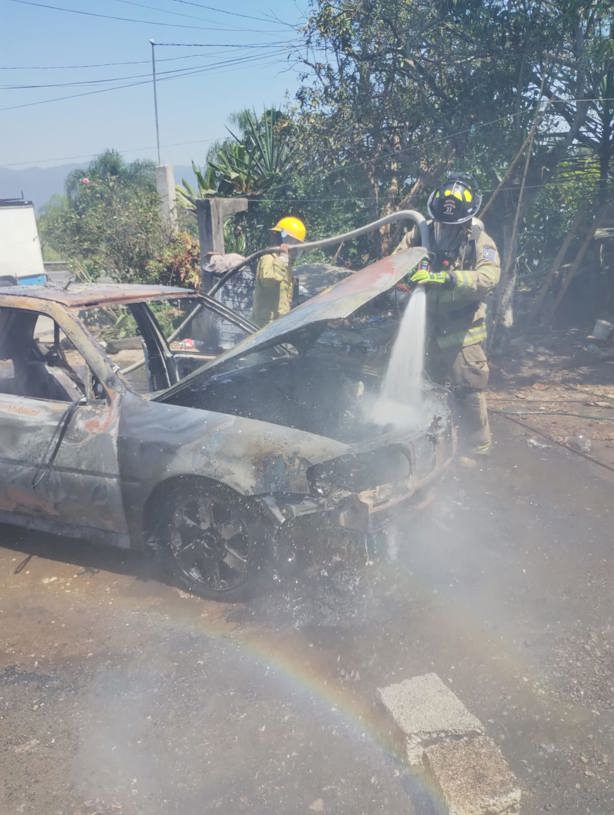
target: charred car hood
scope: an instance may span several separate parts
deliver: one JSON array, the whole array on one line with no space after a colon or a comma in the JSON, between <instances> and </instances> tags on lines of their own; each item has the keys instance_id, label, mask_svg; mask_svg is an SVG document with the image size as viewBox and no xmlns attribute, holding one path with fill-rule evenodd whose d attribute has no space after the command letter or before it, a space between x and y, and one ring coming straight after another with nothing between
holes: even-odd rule
<instances>
[{"instance_id":1,"label":"charred car hood","mask_svg":"<svg viewBox=\"0 0 614 815\"><path fill-rule=\"evenodd\" d=\"M384 258L356 272L301 304L284 316L270 323L246 338L231 349L199 368L179 383L157 395L157 399L164 401L165 397L180 390L203 373L223 365L234 358L238 358L256 350L292 341L292 336L310 326L334 320L345 319L369 302L393 287L428 254L423 247L416 247Z\"/></svg>"},{"instance_id":2,"label":"charred car hood","mask_svg":"<svg viewBox=\"0 0 614 815\"><path fill-rule=\"evenodd\" d=\"M130 481L156 483L188 472L223 483L241 494L255 494L309 491L306 474L308 467L349 453L348 445L330 438L249 418L143 400L128 392L123 398L130 409L124 410L120 431L120 464L124 478Z\"/></svg>"}]
</instances>

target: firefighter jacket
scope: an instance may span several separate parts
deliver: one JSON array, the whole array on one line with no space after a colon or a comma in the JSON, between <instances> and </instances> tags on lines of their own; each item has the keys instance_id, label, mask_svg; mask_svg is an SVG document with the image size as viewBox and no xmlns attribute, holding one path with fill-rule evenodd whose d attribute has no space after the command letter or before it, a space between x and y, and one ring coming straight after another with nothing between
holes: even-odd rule
<instances>
[{"instance_id":1,"label":"firefighter jacket","mask_svg":"<svg viewBox=\"0 0 614 815\"><path fill-rule=\"evenodd\" d=\"M260 258L257 268L253 307L253 320L257 325L262 326L290 311L292 303L293 287L293 279L291 266L287 252L266 254Z\"/></svg>"},{"instance_id":2,"label":"firefighter jacket","mask_svg":"<svg viewBox=\"0 0 614 815\"><path fill-rule=\"evenodd\" d=\"M474 219L468 225L458 248L450 253L437 251L431 222L429 225L431 233L431 245L434 249L431 259L433 271L447 271L451 276L453 285L449 287L429 287L427 294L427 309L429 329L431 335L441 350L445 350L469 346L486 341L486 299L499 282L501 272L499 255L494 241L485 231L480 221ZM394 254L420 244L420 233L416 228L407 233L396 248Z\"/></svg>"}]
</instances>

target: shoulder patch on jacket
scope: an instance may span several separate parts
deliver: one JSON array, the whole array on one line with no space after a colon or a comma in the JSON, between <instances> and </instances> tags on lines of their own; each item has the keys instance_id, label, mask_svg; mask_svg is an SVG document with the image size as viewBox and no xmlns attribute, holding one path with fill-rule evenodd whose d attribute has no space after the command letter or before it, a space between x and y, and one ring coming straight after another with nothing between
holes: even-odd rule
<instances>
[{"instance_id":1,"label":"shoulder patch on jacket","mask_svg":"<svg viewBox=\"0 0 614 815\"><path fill-rule=\"evenodd\" d=\"M495 247L486 245L482 249L482 259L488 262L497 262L497 251Z\"/></svg>"}]
</instances>

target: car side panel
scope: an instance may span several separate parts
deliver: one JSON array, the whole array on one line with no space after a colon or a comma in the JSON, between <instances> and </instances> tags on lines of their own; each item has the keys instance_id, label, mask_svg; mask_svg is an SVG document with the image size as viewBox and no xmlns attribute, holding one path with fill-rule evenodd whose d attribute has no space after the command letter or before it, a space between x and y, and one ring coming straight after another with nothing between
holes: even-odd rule
<instances>
[{"instance_id":1,"label":"car side panel","mask_svg":"<svg viewBox=\"0 0 614 815\"><path fill-rule=\"evenodd\" d=\"M242 495L266 495L278 492L304 494L310 490L306 480L307 465L346 452L347 446L331 439L268 423L224 414L148 401L129 393L124 393L118 443L120 472L130 535L136 544L142 541L142 532L146 519L144 515L147 499L159 483L180 476L204 477L224 485Z\"/></svg>"},{"instance_id":2,"label":"car side panel","mask_svg":"<svg viewBox=\"0 0 614 815\"><path fill-rule=\"evenodd\" d=\"M118 399L110 403L103 400L78 406L66 427L65 434L52 461L58 430L71 403L11 396L0 394L0 512L15 513L15 523L21 523L20 518L29 517L50 523L102 530L107 533L126 535L127 528L119 479L117 449Z\"/></svg>"}]
</instances>

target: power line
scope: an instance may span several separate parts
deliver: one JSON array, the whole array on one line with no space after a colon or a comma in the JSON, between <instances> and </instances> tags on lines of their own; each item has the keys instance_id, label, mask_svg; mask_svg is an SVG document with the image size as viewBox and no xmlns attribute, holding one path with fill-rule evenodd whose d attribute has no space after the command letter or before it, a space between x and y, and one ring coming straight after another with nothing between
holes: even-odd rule
<instances>
[{"instance_id":1,"label":"power line","mask_svg":"<svg viewBox=\"0 0 614 815\"><path fill-rule=\"evenodd\" d=\"M118 21L151 25L168 28L180 28L192 30L196 29L205 30L212 30L229 32L238 30L235 28L225 28L213 25L204 26L179 24L148 20L137 18L130 18L72 9L35 1L36 0L9 0L9 2L35 7L44 8L61 12L111 20ZM261 30L241 28L240 31L255 33L271 33L266 31Z\"/></svg>"},{"instance_id":2,"label":"power line","mask_svg":"<svg viewBox=\"0 0 614 815\"><path fill-rule=\"evenodd\" d=\"M197 16L167 9L162 9L159 7L141 3L134 0L114 0L117 2L128 5L143 8L149 11L156 11L173 16L180 16L180 17L192 19L203 22L208 22L204 18Z\"/></svg>"},{"instance_id":3,"label":"power line","mask_svg":"<svg viewBox=\"0 0 614 815\"><path fill-rule=\"evenodd\" d=\"M72 70L145 64L149 65L152 61L147 60L136 60L88 64L58 65L0 66L0 70L58 70L63 69ZM213 48L252 49L261 49L285 45L289 47L293 45L293 41L284 41L280 40L263 43L197 43L193 44L177 43L160 43L156 42L156 46L192 47ZM164 62L177 61L197 58L206 54L190 54L183 56L158 58L156 62Z\"/></svg>"},{"instance_id":4,"label":"power line","mask_svg":"<svg viewBox=\"0 0 614 815\"><path fill-rule=\"evenodd\" d=\"M46 164L63 161L69 161L94 158L104 151L100 150L94 153L83 154L42 159L33 159L25 161L6 164L2 165L3 169L26 166ZM166 148L181 146L185 146L197 144L210 144L218 140L216 137L209 139L205 139L166 144L160 146ZM145 152L154 149L154 144L142 147L135 147L113 148L120 152L128 153Z\"/></svg>"},{"instance_id":5,"label":"power line","mask_svg":"<svg viewBox=\"0 0 614 815\"><path fill-rule=\"evenodd\" d=\"M285 53L285 49L280 52L262 53L247 57L238 57L220 62L192 69L184 69L173 76L163 76L160 81L166 81L231 66L241 65L246 63L266 60L278 53ZM99 89L58 97L2 107L0 111L13 110L67 100L80 97L104 93L127 88L134 87L150 83L152 79L148 78L140 81Z\"/></svg>"},{"instance_id":6,"label":"power line","mask_svg":"<svg viewBox=\"0 0 614 815\"><path fill-rule=\"evenodd\" d=\"M133 74L133 75L91 80L72 81L66 82L39 84L7 85L0 85L0 90L25 90L51 88L70 87L103 84L131 79L147 77L151 77L150 73L145 74ZM177 69L180 70L187 70L185 69Z\"/></svg>"},{"instance_id":7,"label":"power line","mask_svg":"<svg viewBox=\"0 0 614 815\"><path fill-rule=\"evenodd\" d=\"M125 61L101 63L92 64L56 65L12 66L0 66L0 70L22 70L26 71L33 70L56 70L65 69L76 70L93 68L121 66L145 64L149 64L151 60L132 60L130 61ZM170 57L160 61L166 61L188 59L198 55L187 55L184 57Z\"/></svg>"},{"instance_id":8,"label":"power line","mask_svg":"<svg viewBox=\"0 0 614 815\"><path fill-rule=\"evenodd\" d=\"M268 46L279 45L295 46L297 42L290 40L281 40L277 41L271 41L267 43L247 44L221 44L189 43L165 42L156 41L155 46L174 47L186 47L190 48L195 47L223 47L246 48L260 48Z\"/></svg>"},{"instance_id":9,"label":"power line","mask_svg":"<svg viewBox=\"0 0 614 815\"><path fill-rule=\"evenodd\" d=\"M8 85L0 85L0 90L24 90L48 88L69 87L74 87L90 85L105 84L113 82L121 82L134 79L139 79L147 77L151 78L151 72L135 74L128 75L86 80L79 80L54 83L34 84ZM167 76L191 71L192 67L188 67L165 71L157 73L159 77ZM201 56L219 56L214 52ZM203 65L198 67L207 67L207 62ZM239 59L243 57L238 56L232 59Z\"/></svg>"},{"instance_id":10,"label":"power line","mask_svg":"<svg viewBox=\"0 0 614 815\"><path fill-rule=\"evenodd\" d=\"M269 23L273 20L266 18L227 10L201 3L188 0L172 0L175 2L208 10L218 13L261 22Z\"/></svg>"},{"instance_id":11,"label":"power line","mask_svg":"<svg viewBox=\"0 0 614 815\"><path fill-rule=\"evenodd\" d=\"M377 201L383 204L394 204L399 202L399 197L369 195L371 196L349 195L348 196L328 197L302 197L292 196L276 198L266 197L253 199L252 204L266 203L269 204L285 204L293 202L300 203L341 203L354 201L361 202L373 202ZM525 185L525 189L541 189L551 187L563 186L565 182L547 182L537 185ZM492 193L495 189L481 189L484 194ZM520 185L515 185L505 189L518 189Z\"/></svg>"},{"instance_id":12,"label":"power line","mask_svg":"<svg viewBox=\"0 0 614 815\"><path fill-rule=\"evenodd\" d=\"M169 14L175 17L184 17L191 20L199 20L202 22L210 22L203 17L198 17L193 14L186 14L180 11L173 11L144 3L139 3L134 0L115 0L116 3L122 3L128 6L135 6L146 9L149 11L157 11L161 14ZM211 6L205 6L198 3L187 3L184 5L194 6L212 11L218 14L228 14L234 17L242 17L247 20L256 20L259 22L269 24L273 22L280 22L284 25L289 25L280 21L274 19L276 18L255 17L250 14L241 14L235 11L229 11Z\"/></svg>"}]
</instances>

